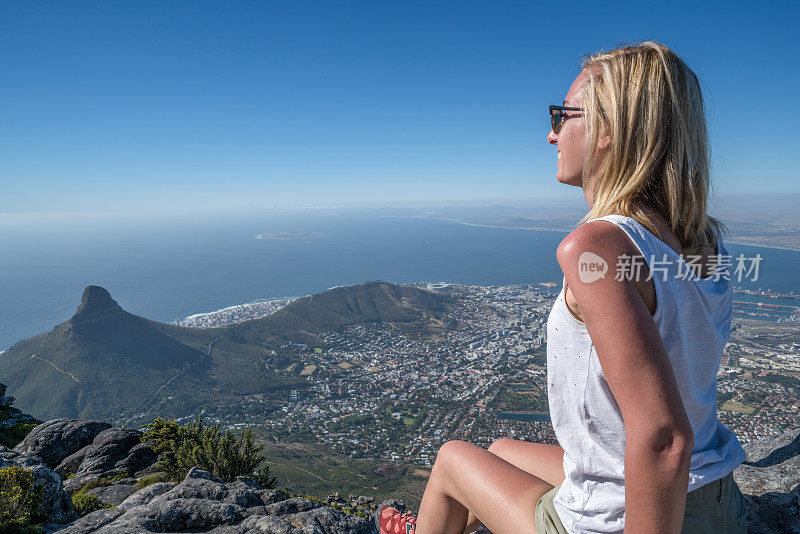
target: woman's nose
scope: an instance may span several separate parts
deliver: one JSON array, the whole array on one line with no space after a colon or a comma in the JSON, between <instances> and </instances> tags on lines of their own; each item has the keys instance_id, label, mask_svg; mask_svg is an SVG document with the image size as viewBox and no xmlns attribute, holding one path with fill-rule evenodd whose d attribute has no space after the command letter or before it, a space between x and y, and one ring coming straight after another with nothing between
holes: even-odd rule
<instances>
[{"instance_id":1,"label":"woman's nose","mask_svg":"<svg viewBox=\"0 0 800 534\"><path fill-rule=\"evenodd\" d=\"M547 136L547 142L550 144L557 144L557 134L554 133L552 129L551 129Z\"/></svg>"}]
</instances>

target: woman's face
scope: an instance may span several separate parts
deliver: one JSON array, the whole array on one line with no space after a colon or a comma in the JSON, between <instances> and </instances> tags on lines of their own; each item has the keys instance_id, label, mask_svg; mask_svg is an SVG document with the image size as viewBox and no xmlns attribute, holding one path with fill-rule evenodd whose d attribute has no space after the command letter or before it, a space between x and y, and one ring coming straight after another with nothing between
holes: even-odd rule
<instances>
[{"instance_id":1,"label":"woman's face","mask_svg":"<svg viewBox=\"0 0 800 534\"><path fill-rule=\"evenodd\" d=\"M547 142L557 146L557 168L556 179L562 183L580 187L584 187L582 173L586 151L585 130L586 130L583 113L576 111L566 111L568 118L563 122L559 134L555 134L551 129L547 137ZM589 73L584 70L577 77L572 84L567 94L563 105L569 107L583 107L581 87L589 80Z\"/></svg>"}]
</instances>

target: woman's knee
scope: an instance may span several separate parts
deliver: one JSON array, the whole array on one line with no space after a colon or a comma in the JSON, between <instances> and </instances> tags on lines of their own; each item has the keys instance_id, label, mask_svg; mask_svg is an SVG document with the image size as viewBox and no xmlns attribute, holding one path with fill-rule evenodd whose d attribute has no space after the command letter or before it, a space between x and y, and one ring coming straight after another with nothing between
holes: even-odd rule
<instances>
[{"instance_id":1,"label":"woman's knee","mask_svg":"<svg viewBox=\"0 0 800 534\"><path fill-rule=\"evenodd\" d=\"M475 445L461 440L450 440L441 445L437 453L433 468L441 470L447 466L459 465L463 465L464 458L469 454L474 452ZM514 446L514 439L502 438L494 441L488 448L488 451L504 459L510 455Z\"/></svg>"},{"instance_id":2,"label":"woman's knee","mask_svg":"<svg viewBox=\"0 0 800 534\"><path fill-rule=\"evenodd\" d=\"M514 440L509 438L501 438L496 440L488 447L488 451L504 459L506 455L505 453L513 444Z\"/></svg>"},{"instance_id":3,"label":"woman's knee","mask_svg":"<svg viewBox=\"0 0 800 534\"><path fill-rule=\"evenodd\" d=\"M450 440L441 445L437 453L436 459L433 466L433 471L445 469L449 466L462 462L467 448L472 445L468 443L460 440Z\"/></svg>"},{"instance_id":4,"label":"woman's knee","mask_svg":"<svg viewBox=\"0 0 800 534\"><path fill-rule=\"evenodd\" d=\"M468 443L460 440L451 440L442 444L438 450L436 460L435 462L445 461L461 455L465 447L470 445Z\"/></svg>"}]
</instances>

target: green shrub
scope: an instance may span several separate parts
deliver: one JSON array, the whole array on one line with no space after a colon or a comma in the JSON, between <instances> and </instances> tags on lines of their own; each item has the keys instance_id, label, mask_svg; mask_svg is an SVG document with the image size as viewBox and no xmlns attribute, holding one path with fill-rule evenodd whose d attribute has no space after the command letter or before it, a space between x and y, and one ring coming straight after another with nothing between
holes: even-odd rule
<instances>
[{"instance_id":1,"label":"green shrub","mask_svg":"<svg viewBox=\"0 0 800 534\"><path fill-rule=\"evenodd\" d=\"M254 444L251 429L246 429L238 438L228 429L223 435L219 430L219 423L213 426L203 427L202 414L197 419L189 422L184 426L180 426L176 421L157 418L148 428L142 438L142 442L147 442L156 452L164 454L155 467L175 480L183 479L192 467L198 467L225 481L232 481L238 476L254 476L254 470L266 459L260 452L263 446ZM267 482L269 477L267 468Z\"/></svg>"},{"instance_id":2,"label":"green shrub","mask_svg":"<svg viewBox=\"0 0 800 534\"><path fill-rule=\"evenodd\" d=\"M99 500L96 495L87 493L92 489L109 486L120 479L129 477L127 473L121 473L116 475L107 477L101 477L86 483L76 492L71 497L75 513L82 517L97 510L111 508L112 506L104 503Z\"/></svg>"},{"instance_id":3,"label":"green shrub","mask_svg":"<svg viewBox=\"0 0 800 534\"><path fill-rule=\"evenodd\" d=\"M0 444L8 448L13 448L23 440L27 434L41 422L30 416L22 413L19 409L13 407L9 404L0 406L0 421L6 421L14 417L21 417L29 421L28 423L19 422L9 427L0 430Z\"/></svg>"},{"instance_id":4,"label":"green shrub","mask_svg":"<svg viewBox=\"0 0 800 534\"><path fill-rule=\"evenodd\" d=\"M271 471L269 465L265 462L262 466L252 473L251 478L264 489L274 489L277 485L277 478L271 475Z\"/></svg>"},{"instance_id":5,"label":"green shrub","mask_svg":"<svg viewBox=\"0 0 800 534\"><path fill-rule=\"evenodd\" d=\"M297 497L316 502L322 505L342 512L351 515L362 517L369 520L373 517L374 511L368 504L362 508L356 508L338 503L328 503L326 500L306 494L300 493L295 493L287 492L292 497Z\"/></svg>"},{"instance_id":6,"label":"green shrub","mask_svg":"<svg viewBox=\"0 0 800 534\"><path fill-rule=\"evenodd\" d=\"M161 482L165 482L166 478L164 475L156 473L156 474L147 475L142 477L138 480L136 485L137 489L142 489L150 485Z\"/></svg>"},{"instance_id":7,"label":"green shrub","mask_svg":"<svg viewBox=\"0 0 800 534\"><path fill-rule=\"evenodd\" d=\"M121 473L113 476L103 477L87 482L75 493L85 493L92 489L100 487L106 487L111 485L116 482L129 476L127 473Z\"/></svg>"},{"instance_id":8,"label":"green shrub","mask_svg":"<svg viewBox=\"0 0 800 534\"><path fill-rule=\"evenodd\" d=\"M82 517L92 512L102 509L111 508L112 506L104 503L99 500L96 495L86 493L87 489L85 487L72 495L72 502L75 513Z\"/></svg>"},{"instance_id":9,"label":"green shrub","mask_svg":"<svg viewBox=\"0 0 800 534\"><path fill-rule=\"evenodd\" d=\"M23 440L31 430L32 430L38 425L30 423L17 423L10 427L0 431L0 444L8 448L13 448Z\"/></svg>"},{"instance_id":10,"label":"green shrub","mask_svg":"<svg viewBox=\"0 0 800 534\"><path fill-rule=\"evenodd\" d=\"M42 495L42 487L36 484L32 472L19 466L0 468L0 532L9 533L36 532L35 525L45 520L40 511Z\"/></svg>"}]
</instances>

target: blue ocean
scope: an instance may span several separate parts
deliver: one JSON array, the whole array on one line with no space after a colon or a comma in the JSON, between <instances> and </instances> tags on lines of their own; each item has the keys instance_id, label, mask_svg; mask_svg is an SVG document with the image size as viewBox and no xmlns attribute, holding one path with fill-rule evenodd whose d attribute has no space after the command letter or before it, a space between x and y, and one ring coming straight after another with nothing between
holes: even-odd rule
<instances>
[{"instance_id":1,"label":"blue ocean","mask_svg":"<svg viewBox=\"0 0 800 534\"><path fill-rule=\"evenodd\" d=\"M439 281L485 285L497 285L562 280L554 251L567 232L484 227L416 217L363 215L341 212L319 214L306 212L266 216L198 217L170 221L17 225L0 230L0 351L22 339L47 331L73 314L87 285L104 286L124 309L138 315L168 323L190 315L262 299L307 295L333 287L378 280L400 283ZM762 254L758 280L737 282L738 286L783 292L798 291L796 274L800 265L800 252L726 244L731 256ZM739 300L760 300L744 294Z\"/></svg>"}]
</instances>

